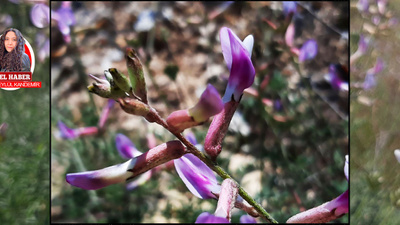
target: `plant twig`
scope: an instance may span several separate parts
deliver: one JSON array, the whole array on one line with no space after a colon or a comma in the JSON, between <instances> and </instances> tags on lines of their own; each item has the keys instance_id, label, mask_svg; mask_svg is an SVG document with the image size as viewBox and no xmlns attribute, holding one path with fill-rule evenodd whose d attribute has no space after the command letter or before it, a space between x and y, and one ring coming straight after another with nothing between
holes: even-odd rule
<instances>
[{"instance_id":1,"label":"plant twig","mask_svg":"<svg viewBox=\"0 0 400 225\"><path fill-rule=\"evenodd\" d=\"M244 199L252 206L254 207L256 211L260 214L260 216L272 223L278 223L272 216L271 217L267 211L258 203L239 185L237 181L232 178L226 171L215 163L204 154L200 151L181 134L171 129L164 119L160 117L156 110L151 110L152 116L151 114L151 118L155 119L155 122L162 126L169 131L174 135L186 146L189 153L191 153L197 157L202 161L211 169L218 174L221 178L225 179L229 178L235 181L238 185L239 191L239 195Z\"/></svg>"}]
</instances>

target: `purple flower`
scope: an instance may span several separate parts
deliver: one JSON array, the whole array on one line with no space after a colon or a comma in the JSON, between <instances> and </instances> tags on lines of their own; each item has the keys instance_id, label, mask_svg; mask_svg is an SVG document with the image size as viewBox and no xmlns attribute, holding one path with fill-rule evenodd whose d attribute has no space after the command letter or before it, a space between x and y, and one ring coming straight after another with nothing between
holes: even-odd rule
<instances>
[{"instance_id":1,"label":"purple flower","mask_svg":"<svg viewBox=\"0 0 400 225\"><path fill-rule=\"evenodd\" d=\"M64 36L64 40L68 43L70 42L70 26L74 26L76 22L74 14L71 8L71 6L72 2L70 2L64 1L59 9L58 9L53 13L52 14L52 18L56 20L58 24L58 27L60 31L63 35Z\"/></svg>"},{"instance_id":2,"label":"purple flower","mask_svg":"<svg viewBox=\"0 0 400 225\"><path fill-rule=\"evenodd\" d=\"M128 159L136 157L142 155L142 152L138 151L134 145L129 138L122 134L117 134L116 137L116 146L119 153L123 158L128 158ZM143 184L149 180L152 176L153 172L153 169L150 170L142 174L137 178L133 181L127 184L126 187L127 190L132 190ZM155 145L149 148L153 148L157 145L153 144Z\"/></svg>"},{"instance_id":3,"label":"purple flower","mask_svg":"<svg viewBox=\"0 0 400 225\"><path fill-rule=\"evenodd\" d=\"M74 129L67 127L63 122L59 121L58 120L58 125L60 132L62 138L67 139L73 139L78 137L83 136L93 135L98 133L98 128L96 127L85 127Z\"/></svg>"},{"instance_id":4,"label":"purple flower","mask_svg":"<svg viewBox=\"0 0 400 225\"><path fill-rule=\"evenodd\" d=\"M66 176L66 181L70 184L77 187L87 190L94 190L98 189L114 184L118 183L123 182L132 176L132 172L128 171L133 168L134 168L137 160L138 159L134 158L124 163L108 167L100 170L84 172L68 174Z\"/></svg>"},{"instance_id":5,"label":"purple flower","mask_svg":"<svg viewBox=\"0 0 400 225\"><path fill-rule=\"evenodd\" d=\"M357 4L357 7L360 13L367 12L368 12L369 8L369 4L368 0L359 0Z\"/></svg>"},{"instance_id":6,"label":"purple flower","mask_svg":"<svg viewBox=\"0 0 400 225\"><path fill-rule=\"evenodd\" d=\"M394 154L398 162L400 163L400 150L398 149L397 148L394 152Z\"/></svg>"},{"instance_id":7,"label":"purple flower","mask_svg":"<svg viewBox=\"0 0 400 225\"><path fill-rule=\"evenodd\" d=\"M197 145L198 143L196 138L193 132L188 132L185 136L189 141L191 143L194 145Z\"/></svg>"},{"instance_id":8,"label":"purple flower","mask_svg":"<svg viewBox=\"0 0 400 225\"><path fill-rule=\"evenodd\" d=\"M249 215L242 215L240 218L240 223L256 223L258 222L254 219L255 218Z\"/></svg>"},{"instance_id":9,"label":"purple flower","mask_svg":"<svg viewBox=\"0 0 400 225\"><path fill-rule=\"evenodd\" d=\"M376 87L376 74L382 71L384 67L384 61L383 63L382 59L378 58L374 67L367 70L366 76L363 84L363 88L366 90L373 88L375 85Z\"/></svg>"},{"instance_id":10,"label":"purple flower","mask_svg":"<svg viewBox=\"0 0 400 225\"><path fill-rule=\"evenodd\" d=\"M281 100L274 100L273 105L273 106L276 111L282 111L283 110L283 106L282 105Z\"/></svg>"},{"instance_id":11,"label":"purple flower","mask_svg":"<svg viewBox=\"0 0 400 225\"><path fill-rule=\"evenodd\" d=\"M66 174L66 181L70 184L77 187L88 190L95 190L114 184L126 181L129 178L133 178L148 171L153 168L174 159L176 159L187 153L186 150L180 141L169 141L169 142L159 145L143 154L131 159L124 163L112 166L99 170L75 173Z\"/></svg>"},{"instance_id":12,"label":"purple flower","mask_svg":"<svg viewBox=\"0 0 400 225\"><path fill-rule=\"evenodd\" d=\"M379 25L380 21L381 21L381 17L378 15L374 15L371 20L372 20L372 21L375 25Z\"/></svg>"},{"instance_id":13,"label":"purple flower","mask_svg":"<svg viewBox=\"0 0 400 225\"><path fill-rule=\"evenodd\" d=\"M225 218L216 216L212 214L207 212L202 212L198 217L195 223L215 223L213 224L222 223L231 223Z\"/></svg>"},{"instance_id":14,"label":"purple flower","mask_svg":"<svg viewBox=\"0 0 400 225\"><path fill-rule=\"evenodd\" d=\"M113 106L115 103L115 101L111 99L109 99L106 106L103 108L99 121L99 126L101 129L104 125L108 117L110 110Z\"/></svg>"},{"instance_id":15,"label":"purple flower","mask_svg":"<svg viewBox=\"0 0 400 225\"><path fill-rule=\"evenodd\" d=\"M135 146L131 141L129 138L122 134L117 134L115 139L116 147L121 157L128 159L136 157L142 154L142 152L138 151Z\"/></svg>"},{"instance_id":16,"label":"purple flower","mask_svg":"<svg viewBox=\"0 0 400 225\"><path fill-rule=\"evenodd\" d=\"M193 119L197 122L202 122L207 121L210 117L215 115L219 113L223 108L223 103L217 90L210 84L208 84L206 89L201 96L199 102L193 107L188 110L189 115L193 117Z\"/></svg>"},{"instance_id":17,"label":"purple flower","mask_svg":"<svg viewBox=\"0 0 400 225\"><path fill-rule=\"evenodd\" d=\"M35 26L39 28L43 28L48 26L50 22L50 10L48 6L42 3L38 3L40 4L35 4L32 8L30 13L30 17L33 24Z\"/></svg>"},{"instance_id":18,"label":"purple flower","mask_svg":"<svg viewBox=\"0 0 400 225\"><path fill-rule=\"evenodd\" d=\"M377 60L374 67L373 68L373 72L374 74L379 73L383 70L384 66L384 63L382 59L381 58L377 58Z\"/></svg>"},{"instance_id":19,"label":"purple flower","mask_svg":"<svg viewBox=\"0 0 400 225\"><path fill-rule=\"evenodd\" d=\"M372 88L376 86L376 83L375 74L371 73L373 72L368 71L367 72L363 85L363 89L367 90Z\"/></svg>"},{"instance_id":20,"label":"purple flower","mask_svg":"<svg viewBox=\"0 0 400 225\"><path fill-rule=\"evenodd\" d=\"M244 89L248 88L253 84L255 75L255 70L253 65L251 61L251 57L254 41L254 39L252 35L247 36L242 42L229 28L223 27L220 31L220 38L222 51L225 61L230 72L228 83L225 94L223 98L224 103L231 101L232 99L237 102L239 101Z\"/></svg>"},{"instance_id":21,"label":"purple flower","mask_svg":"<svg viewBox=\"0 0 400 225\"><path fill-rule=\"evenodd\" d=\"M327 75L326 79L330 82L332 87L337 90L343 90L347 91L349 90L349 86L348 82L344 81L341 77L348 76L348 71L345 69L339 64L331 64L329 68L329 72Z\"/></svg>"},{"instance_id":22,"label":"purple flower","mask_svg":"<svg viewBox=\"0 0 400 225\"><path fill-rule=\"evenodd\" d=\"M287 16L291 13L296 13L297 9L296 1L285 1L281 4L283 4L283 12L285 16Z\"/></svg>"},{"instance_id":23,"label":"purple flower","mask_svg":"<svg viewBox=\"0 0 400 225\"><path fill-rule=\"evenodd\" d=\"M299 61L300 62L304 62L305 60L309 60L314 58L317 55L318 51L318 47L317 42L313 39L309 39L311 40L306 41L303 45L300 50Z\"/></svg>"},{"instance_id":24,"label":"purple flower","mask_svg":"<svg viewBox=\"0 0 400 225\"><path fill-rule=\"evenodd\" d=\"M358 45L358 49L357 51L359 51L362 55L366 53L368 49L368 45L370 40L368 39L370 38L365 38L361 33Z\"/></svg>"},{"instance_id":25,"label":"purple flower","mask_svg":"<svg viewBox=\"0 0 400 225\"><path fill-rule=\"evenodd\" d=\"M178 159L174 160L175 168L179 176L185 184L190 191L197 197L202 199L217 198L211 193L219 193L220 189L215 175L211 169L198 158L192 154L187 154Z\"/></svg>"},{"instance_id":26,"label":"purple flower","mask_svg":"<svg viewBox=\"0 0 400 225\"><path fill-rule=\"evenodd\" d=\"M335 215L339 217L340 216L346 213L348 213L349 208L348 201L348 190L345 191L345 192L335 199L329 202L324 207L330 211L335 210ZM347 154L345 157L345 160L344 171L347 181L349 178L349 159Z\"/></svg>"},{"instance_id":27,"label":"purple flower","mask_svg":"<svg viewBox=\"0 0 400 225\"><path fill-rule=\"evenodd\" d=\"M388 0L377 0L377 4L379 13L381 14L385 14L386 8L386 6L388 2Z\"/></svg>"}]
</instances>

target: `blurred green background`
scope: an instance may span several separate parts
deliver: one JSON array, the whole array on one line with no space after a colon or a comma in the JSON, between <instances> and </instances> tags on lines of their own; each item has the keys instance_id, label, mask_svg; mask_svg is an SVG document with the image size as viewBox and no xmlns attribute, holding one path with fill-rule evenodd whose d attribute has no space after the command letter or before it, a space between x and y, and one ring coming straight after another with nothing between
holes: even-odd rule
<instances>
[{"instance_id":1,"label":"blurred green background","mask_svg":"<svg viewBox=\"0 0 400 225\"><path fill-rule=\"evenodd\" d=\"M178 3L73 2L72 7L77 23L71 27L71 42L66 43L60 35L52 36L52 110L51 122L52 134L52 158L51 214L52 222L105 222L109 223L156 222L194 222L199 214L204 211L214 213L217 201L198 199L190 193L173 168L156 173L149 181L132 191L125 190L124 184L113 185L96 191L87 191L71 186L65 182L65 174L98 169L124 162L117 152L114 139L118 132L128 136L142 153L147 151L146 136L150 132L156 136L158 145L173 138L170 133L137 117L125 114L117 105L112 109L104 131L97 135L70 140L61 140L56 123L60 120L72 128L97 125L101 110L106 104L106 100L88 93L85 87L92 82L86 74L102 75L103 70L114 67L126 73L126 68L123 56L124 48L128 46L135 47L146 67L146 79L150 104L165 118L173 111L193 106L208 83L214 84L222 97L229 73L222 56L218 37L220 28L227 25L242 39L249 34L253 34L255 39L252 60L256 69L256 76L253 88L258 91L258 98L244 93L238 112L224 141L224 148L217 162L224 168L278 221L282 223L302 210L309 209L335 198L348 189L348 184L343 171L345 156L348 152L348 121L340 118L324 100L312 90L310 83L311 76L323 76L328 70L330 63L347 63L347 41L316 19L320 18L329 26L335 27L346 33L348 29L348 2L335 2L303 3L312 9L313 15L299 6L298 32L294 42L297 48L308 39L315 38L319 44L320 52L316 59L302 64L289 51L284 42L285 28L288 24L282 12L282 4L278 2L236 2L221 10L221 3L182 2ZM135 25L142 11L151 10L158 15L150 29L136 32ZM196 136L199 143L203 143L210 121L203 125L190 129ZM243 211L235 210L231 221L238 222ZM274 106L263 103L263 98L280 103L283 107ZM345 223L349 221L346 215L333 223ZM273 30L267 21L277 24L278 30ZM60 8L60 3L52 2L52 9ZM52 31L57 32L57 22L53 20Z\"/></svg>"},{"instance_id":2,"label":"blurred green background","mask_svg":"<svg viewBox=\"0 0 400 225\"><path fill-rule=\"evenodd\" d=\"M350 211L351 224L400 224L400 177L399 173L400 165L394 156L394 150L400 147L399 130L400 92L399 63L400 59L398 55L400 48L399 40L400 36L398 21L394 26L388 28L385 24L392 19L398 20L400 13L399 1L388 1L385 13L380 15L376 4L371 3L368 13L360 13L356 7L357 1L351 1L351 46L351 53L355 52L358 47L359 34L363 34L366 37L371 38L367 54L359 59L351 68L350 123L351 154L350 161L351 204ZM374 66L377 58L381 58L385 64L385 69L377 75L377 85L369 91L354 87L354 84L363 82L366 71Z\"/></svg>"},{"instance_id":3,"label":"blurred green background","mask_svg":"<svg viewBox=\"0 0 400 225\"><path fill-rule=\"evenodd\" d=\"M12 91L0 89L0 124L6 122L8 126L5 139L0 142L0 220L2 224L49 224L50 197L49 192L50 187L49 146L49 118L50 114L49 83L49 57L41 63L36 57L36 65L31 80L42 82L42 88L23 88ZM2 1L0 9L0 33L8 27L18 28L31 45L37 57L38 49L35 43L35 37L38 32L49 32L48 28L40 29L33 26L29 18L30 10L33 5L25 3L16 4L8 1Z\"/></svg>"}]
</instances>

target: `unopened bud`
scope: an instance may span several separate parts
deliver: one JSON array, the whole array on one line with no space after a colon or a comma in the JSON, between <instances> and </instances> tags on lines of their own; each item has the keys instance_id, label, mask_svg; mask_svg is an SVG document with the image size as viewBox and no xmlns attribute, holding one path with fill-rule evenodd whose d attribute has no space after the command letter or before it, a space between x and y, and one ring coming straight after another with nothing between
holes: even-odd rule
<instances>
[{"instance_id":1,"label":"unopened bud","mask_svg":"<svg viewBox=\"0 0 400 225\"><path fill-rule=\"evenodd\" d=\"M223 217L230 221L232 212L232 210L234 207L235 203L238 193L238 186L236 182L231 179L228 178L223 181L221 187L221 191L219 197L217 208L215 212L215 216L222 217Z\"/></svg>"},{"instance_id":2,"label":"unopened bud","mask_svg":"<svg viewBox=\"0 0 400 225\"><path fill-rule=\"evenodd\" d=\"M189 115L188 110L180 110L172 112L167 118L166 121L169 126L176 131L180 133L186 129L197 125L202 124L202 122L196 122L193 117Z\"/></svg>"},{"instance_id":3,"label":"unopened bud","mask_svg":"<svg viewBox=\"0 0 400 225\"><path fill-rule=\"evenodd\" d=\"M128 79L125 75L121 73L115 68L110 68L109 71L113 79L113 80L118 87L122 90L126 92L129 92L131 89L131 85Z\"/></svg>"},{"instance_id":4,"label":"unopened bud","mask_svg":"<svg viewBox=\"0 0 400 225\"><path fill-rule=\"evenodd\" d=\"M110 98L111 94L111 90L110 86L105 84L93 83L93 84L87 87L89 92L99 95L101 97L106 98Z\"/></svg>"},{"instance_id":5,"label":"unopened bud","mask_svg":"<svg viewBox=\"0 0 400 225\"><path fill-rule=\"evenodd\" d=\"M118 103L119 102L122 109L126 112L130 114L141 116L146 116L150 111L150 109L148 105L138 100L130 98L122 98L118 99Z\"/></svg>"},{"instance_id":6,"label":"unopened bud","mask_svg":"<svg viewBox=\"0 0 400 225\"><path fill-rule=\"evenodd\" d=\"M145 80L144 75L143 67L141 62L136 52L133 48L127 48L126 53L126 60L129 77L133 91L144 103L147 103L147 93Z\"/></svg>"}]
</instances>

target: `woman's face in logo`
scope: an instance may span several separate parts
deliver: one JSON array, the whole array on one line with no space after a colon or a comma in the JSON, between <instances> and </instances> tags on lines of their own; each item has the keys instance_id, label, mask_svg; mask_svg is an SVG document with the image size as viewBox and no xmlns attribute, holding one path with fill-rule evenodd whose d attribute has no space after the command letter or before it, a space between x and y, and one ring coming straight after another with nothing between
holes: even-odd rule
<instances>
[{"instance_id":1,"label":"woman's face in logo","mask_svg":"<svg viewBox=\"0 0 400 225\"><path fill-rule=\"evenodd\" d=\"M9 52L10 52L14 50L14 49L17 45L17 43L18 43L16 34L12 31L10 31L6 34L5 39L5 47L8 53Z\"/></svg>"}]
</instances>

